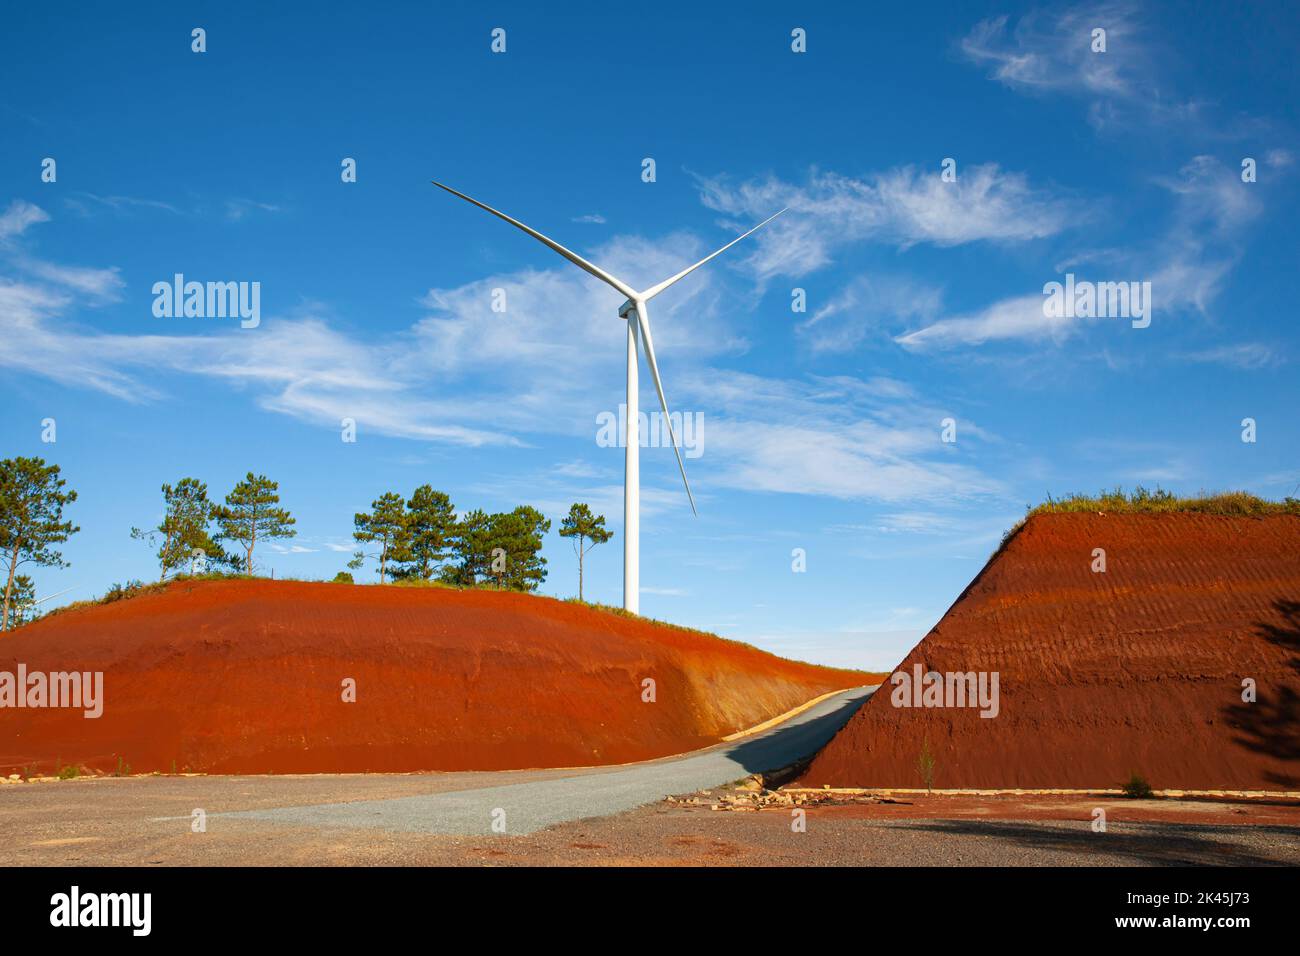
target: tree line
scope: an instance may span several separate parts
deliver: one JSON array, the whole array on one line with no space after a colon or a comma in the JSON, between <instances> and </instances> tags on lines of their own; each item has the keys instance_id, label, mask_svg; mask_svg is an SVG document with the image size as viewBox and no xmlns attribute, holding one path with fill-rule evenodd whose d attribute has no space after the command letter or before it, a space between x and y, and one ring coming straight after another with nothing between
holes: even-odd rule
<instances>
[{"instance_id":1,"label":"tree line","mask_svg":"<svg viewBox=\"0 0 1300 956\"><path fill-rule=\"evenodd\" d=\"M449 496L425 483L406 498L394 491L375 498L368 512L355 513L353 537L360 547L347 566L357 571L369 560L375 564L379 581L432 581L464 587L487 586L532 592L547 578L547 562L540 552L551 521L527 504L499 514L475 509L458 516ZM250 471L220 503L210 499L206 483L190 477L162 486L163 516L154 528L131 527L130 536L154 547L162 582L170 575L217 572L255 574L255 551L260 542L295 537L295 519L280 503L278 483ZM63 508L76 501L77 492L67 489L58 465L47 465L43 459L21 457L0 461L0 564L5 574L2 631L29 618L36 604L33 580L18 570L25 565L68 567L56 547L81 529L63 518ZM571 540L578 561L579 596L582 600L584 558L591 548L612 538L603 516L594 515L587 504L575 503L563 520L558 534ZM342 571L334 580L351 580L351 575Z\"/></svg>"}]
</instances>

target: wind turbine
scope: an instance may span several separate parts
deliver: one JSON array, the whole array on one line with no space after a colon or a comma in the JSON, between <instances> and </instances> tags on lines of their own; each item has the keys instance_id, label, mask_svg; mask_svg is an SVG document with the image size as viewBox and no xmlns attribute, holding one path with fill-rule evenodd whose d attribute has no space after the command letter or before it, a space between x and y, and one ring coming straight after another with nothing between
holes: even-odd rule
<instances>
[{"instance_id":1,"label":"wind turbine","mask_svg":"<svg viewBox=\"0 0 1300 956\"><path fill-rule=\"evenodd\" d=\"M617 314L627 322L626 375L627 379L625 454L624 525L624 610L639 614L639 417L638 344L642 343L693 514L697 513L678 444L672 425L655 355L647 307L647 302L785 212L784 208L693 265L649 288L640 292L546 236L513 218L440 182L432 181L434 185L511 224L544 244L583 270L604 282L626 297Z\"/></svg>"}]
</instances>

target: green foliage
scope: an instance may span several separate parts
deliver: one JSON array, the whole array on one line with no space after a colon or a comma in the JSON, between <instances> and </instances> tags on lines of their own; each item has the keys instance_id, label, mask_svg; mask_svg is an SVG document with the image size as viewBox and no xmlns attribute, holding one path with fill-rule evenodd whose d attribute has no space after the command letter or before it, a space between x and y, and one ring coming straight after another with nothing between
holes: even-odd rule
<instances>
[{"instance_id":1,"label":"green foliage","mask_svg":"<svg viewBox=\"0 0 1300 956\"><path fill-rule=\"evenodd\" d=\"M240 573L212 572L199 575L176 575L170 581L146 583L136 580L111 585L102 597L73 602L47 612L46 617L86 608L161 592L177 584L213 580L250 580L251 576Z\"/></svg>"},{"instance_id":2,"label":"green foliage","mask_svg":"<svg viewBox=\"0 0 1300 956\"><path fill-rule=\"evenodd\" d=\"M354 518L354 538L360 543L375 543L379 545L378 557L380 582L384 583L388 562L409 559L407 523L407 515L403 498L397 493L389 492L372 502L372 511L368 513L355 513ZM359 567L360 563L354 555L354 563L350 563L348 567Z\"/></svg>"},{"instance_id":3,"label":"green foliage","mask_svg":"<svg viewBox=\"0 0 1300 956\"><path fill-rule=\"evenodd\" d=\"M117 601L131 598L145 592L161 590L162 582L147 585L136 578L123 583L115 583L109 587L104 596L98 603L104 604L113 603Z\"/></svg>"},{"instance_id":4,"label":"green foliage","mask_svg":"<svg viewBox=\"0 0 1300 956\"><path fill-rule=\"evenodd\" d=\"M917 760L917 768L928 792L933 790L933 785L936 760L926 736L923 741L923 745Z\"/></svg>"},{"instance_id":5,"label":"green foliage","mask_svg":"<svg viewBox=\"0 0 1300 956\"><path fill-rule=\"evenodd\" d=\"M65 541L80 528L62 519L63 508L77 499L76 491L62 491L67 482L60 478L60 466L46 464L42 458L19 457L0 461L0 560L6 574L0 630L8 629L17 569L24 564L67 568L60 552L51 547Z\"/></svg>"},{"instance_id":6,"label":"green foliage","mask_svg":"<svg viewBox=\"0 0 1300 956\"><path fill-rule=\"evenodd\" d=\"M261 475L255 475L250 471L244 480L238 483L225 500L225 505L216 507L215 516L221 531L220 538L237 542L245 549L244 571L248 574L253 574L253 555L256 542L263 539L292 538L296 533L292 528L296 521L288 511L279 507L278 484Z\"/></svg>"},{"instance_id":7,"label":"green foliage","mask_svg":"<svg viewBox=\"0 0 1300 956\"><path fill-rule=\"evenodd\" d=\"M80 768L74 765L69 766L62 766L58 768L57 775L58 779L63 780L76 779L81 775Z\"/></svg>"},{"instance_id":8,"label":"green foliage","mask_svg":"<svg viewBox=\"0 0 1300 956\"><path fill-rule=\"evenodd\" d=\"M452 538L453 550L458 560L456 564L444 565L439 578L446 583L462 586L473 586L490 574L492 559L492 516L479 508L466 513L454 526Z\"/></svg>"},{"instance_id":9,"label":"green foliage","mask_svg":"<svg viewBox=\"0 0 1300 956\"><path fill-rule=\"evenodd\" d=\"M1093 496L1073 494L1057 500L1049 495L1043 503L1028 509L1027 517L1042 514L1074 513L1083 512L1120 514L1139 513L1195 513L1251 517L1259 517L1276 514L1300 514L1300 500L1288 497L1281 502L1271 501L1243 492L1202 493L1197 496L1182 497L1158 487L1152 491L1138 485L1130 494L1119 488Z\"/></svg>"},{"instance_id":10,"label":"green foliage","mask_svg":"<svg viewBox=\"0 0 1300 956\"><path fill-rule=\"evenodd\" d=\"M492 515L489 527L492 545L492 561L488 567L492 579L498 586L508 590L534 591L545 579L547 562L540 554L543 536L550 528L551 522L531 506L521 506L508 513Z\"/></svg>"},{"instance_id":11,"label":"green foliage","mask_svg":"<svg viewBox=\"0 0 1300 956\"><path fill-rule=\"evenodd\" d=\"M132 771L130 765L124 762L122 757L118 755L116 768L112 776L121 777L131 776Z\"/></svg>"},{"instance_id":12,"label":"green foliage","mask_svg":"<svg viewBox=\"0 0 1300 956\"><path fill-rule=\"evenodd\" d=\"M333 583L338 583L353 584L354 580L352 574L346 571L339 571L332 580Z\"/></svg>"},{"instance_id":13,"label":"green foliage","mask_svg":"<svg viewBox=\"0 0 1300 956\"><path fill-rule=\"evenodd\" d=\"M416 578L429 581L440 570L452 552L456 527L455 512L449 496L426 484L417 488L407 503L406 530L407 537L406 554L401 565L393 571L393 578Z\"/></svg>"},{"instance_id":14,"label":"green foliage","mask_svg":"<svg viewBox=\"0 0 1300 956\"><path fill-rule=\"evenodd\" d=\"M606 543L614 534L605 528L605 517L593 515L588 505L584 503L574 503L568 514L563 520L559 535L563 537L576 539L573 543L579 564L579 601L583 596L584 558L586 552L598 544ZM591 541L590 545L584 545L584 541Z\"/></svg>"},{"instance_id":15,"label":"green foliage","mask_svg":"<svg viewBox=\"0 0 1300 956\"><path fill-rule=\"evenodd\" d=\"M15 628L35 619L39 614L36 604L35 584L32 578L24 574L19 574L14 577L11 600L9 627Z\"/></svg>"},{"instance_id":16,"label":"green foliage","mask_svg":"<svg viewBox=\"0 0 1300 956\"><path fill-rule=\"evenodd\" d=\"M1288 497L1279 502L1260 498L1245 492L1202 493L1196 496L1182 497L1158 487L1152 491L1138 485L1131 494L1118 487L1109 492L1103 491L1094 496L1075 493L1058 499L1049 494L1043 504L1027 506L1026 516L1006 531L995 554L1022 528L1028 519L1037 515L1079 513L1130 514L1160 514L1191 513L1255 518L1287 514L1300 516L1300 499Z\"/></svg>"},{"instance_id":17,"label":"green foliage","mask_svg":"<svg viewBox=\"0 0 1300 956\"><path fill-rule=\"evenodd\" d=\"M417 577L409 577L407 578L397 578L392 581L393 585L402 587L419 588L434 588L451 589L458 590L462 588L459 585L435 578L428 580L424 580Z\"/></svg>"},{"instance_id":18,"label":"green foliage","mask_svg":"<svg viewBox=\"0 0 1300 956\"><path fill-rule=\"evenodd\" d=\"M1146 779L1136 772L1131 774L1129 781L1123 786L1123 792L1126 797L1137 799L1148 799L1154 797L1154 792Z\"/></svg>"},{"instance_id":19,"label":"green foliage","mask_svg":"<svg viewBox=\"0 0 1300 956\"><path fill-rule=\"evenodd\" d=\"M164 497L164 516L157 528L148 530L131 528L131 538L157 544L161 581L171 572L207 568L212 565L236 565L238 559L225 553L210 536L208 528L217 511L217 506L208 499L207 485L196 479L185 477L175 485L164 484L161 489Z\"/></svg>"},{"instance_id":20,"label":"green foliage","mask_svg":"<svg viewBox=\"0 0 1300 956\"><path fill-rule=\"evenodd\" d=\"M530 506L521 506L510 512L490 514L477 509L468 513L456 524L452 542L459 563L443 566L439 578L445 583L465 587L489 585L507 590L532 591L546 578L546 559L541 557L542 537L550 528L550 521Z\"/></svg>"}]
</instances>

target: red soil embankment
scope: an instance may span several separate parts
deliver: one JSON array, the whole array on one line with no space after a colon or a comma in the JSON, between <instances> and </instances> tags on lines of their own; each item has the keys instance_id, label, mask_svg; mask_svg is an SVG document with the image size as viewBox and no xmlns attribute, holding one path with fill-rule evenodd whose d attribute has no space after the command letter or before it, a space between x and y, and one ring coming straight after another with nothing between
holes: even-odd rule
<instances>
[{"instance_id":1,"label":"red soil embankment","mask_svg":"<svg viewBox=\"0 0 1300 956\"><path fill-rule=\"evenodd\" d=\"M977 709L896 707L891 699L898 686L887 681L816 758L802 778L805 786L922 787L919 758L928 741L935 788L1116 788L1138 772L1155 788L1300 790L1300 518L1285 515L1251 518L1195 514L1107 515L1086 513L1035 515L1000 551L896 671L999 672L999 715L982 719ZM1244 679L1255 680L1256 702L1242 700ZM1106 573L1091 570L1097 548L1105 550Z\"/></svg>"},{"instance_id":2,"label":"red soil embankment","mask_svg":"<svg viewBox=\"0 0 1300 956\"><path fill-rule=\"evenodd\" d=\"M778 714L828 691L869 683L868 675L795 662L712 636L531 595L427 588L233 580L174 583L163 591L53 615L0 638L0 671L103 671L105 708L97 720L68 709L0 709L0 771L53 770L56 763L112 772L120 759L135 772L269 773L499 769L613 764L690 751ZM643 679L655 680L655 703L643 703ZM342 701L346 678L355 680L356 702Z\"/></svg>"}]
</instances>

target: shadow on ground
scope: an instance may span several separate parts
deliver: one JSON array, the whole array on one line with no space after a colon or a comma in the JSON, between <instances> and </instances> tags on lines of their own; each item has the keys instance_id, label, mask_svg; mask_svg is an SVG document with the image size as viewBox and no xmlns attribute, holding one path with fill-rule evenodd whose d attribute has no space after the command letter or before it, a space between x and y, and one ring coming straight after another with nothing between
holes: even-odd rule
<instances>
[{"instance_id":1,"label":"shadow on ground","mask_svg":"<svg viewBox=\"0 0 1300 956\"><path fill-rule=\"evenodd\" d=\"M852 717L872 694L868 693L860 697L846 701L832 711L802 723L795 723L739 743L727 752L728 757L741 765L749 774L780 770L793 764L809 761Z\"/></svg>"},{"instance_id":2,"label":"shadow on ground","mask_svg":"<svg viewBox=\"0 0 1300 956\"><path fill-rule=\"evenodd\" d=\"M1239 832L1232 828L1186 824L1149 824L1111 823L1106 833L1094 833L1088 824L1074 826L1058 823L1039 822L934 820L892 824L901 829L1011 842L1028 850L1066 852L1105 857L1116 863L1131 862L1152 866L1226 865L1233 866L1291 866L1291 861L1245 850L1240 845L1220 838ZM1300 846L1300 828L1272 826L1251 827L1252 833L1278 835Z\"/></svg>"}]
</instances>

